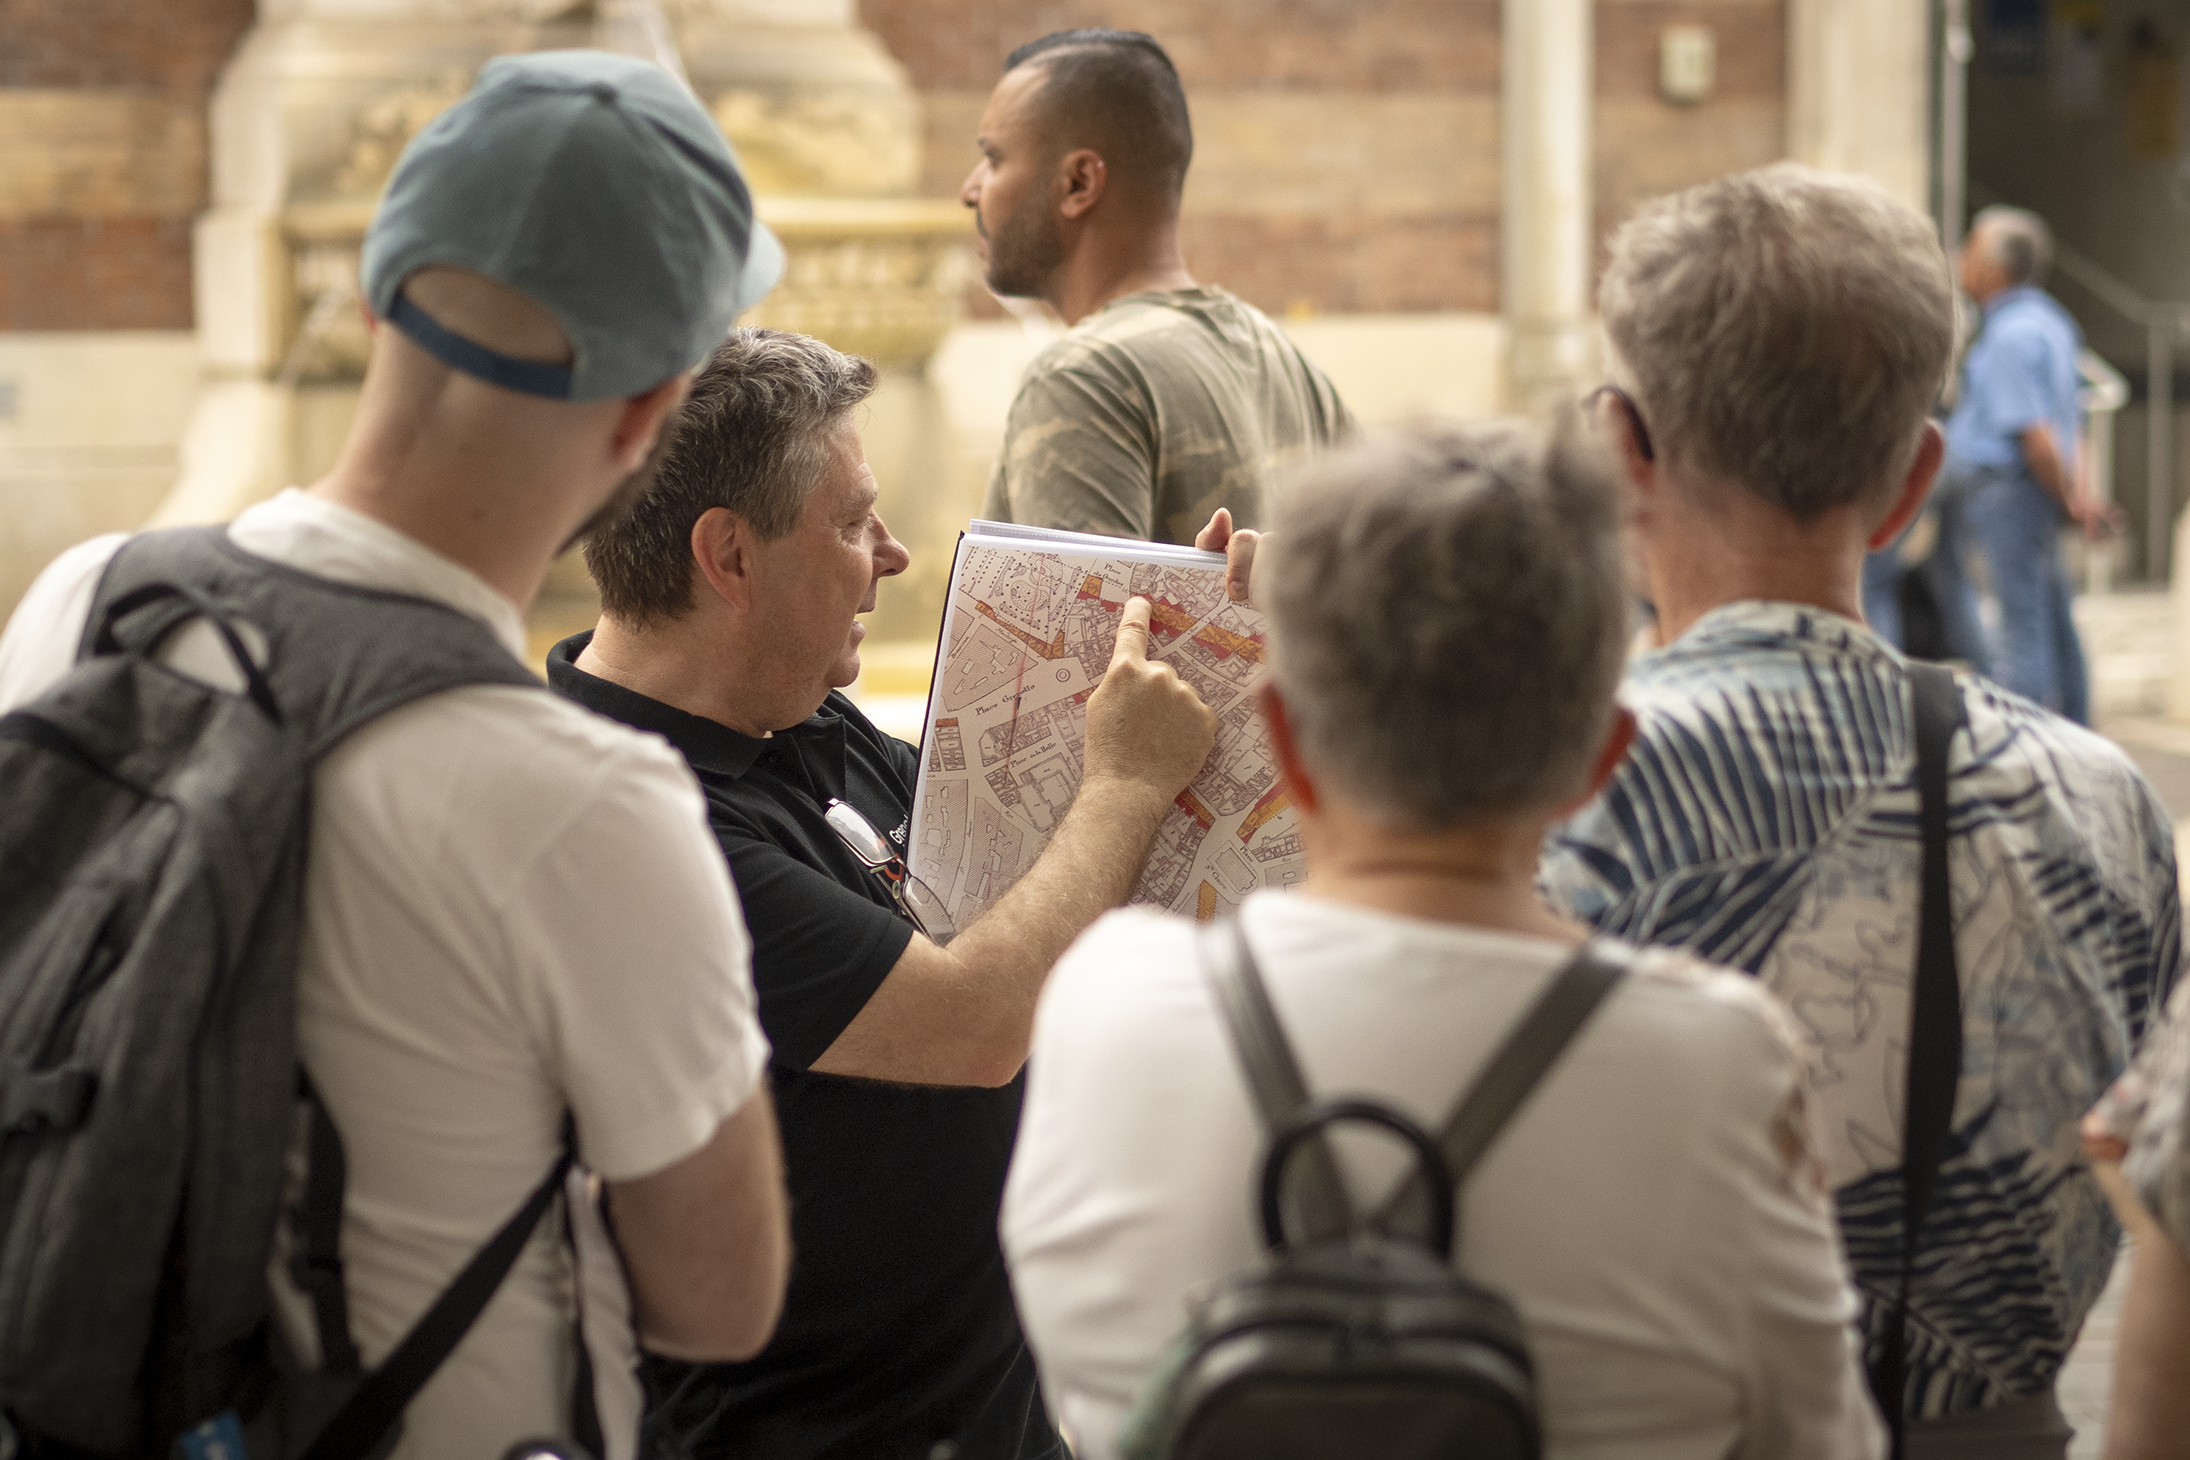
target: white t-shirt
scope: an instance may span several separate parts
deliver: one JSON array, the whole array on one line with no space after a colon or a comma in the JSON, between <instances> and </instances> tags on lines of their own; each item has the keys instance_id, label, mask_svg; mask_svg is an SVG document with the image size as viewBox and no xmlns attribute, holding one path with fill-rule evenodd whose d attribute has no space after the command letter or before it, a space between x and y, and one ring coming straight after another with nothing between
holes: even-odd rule
<instances>
[{"instance_id":1,"label":"white t-shirt","mask_svg":"<svg viewBox=\"0 0 2190 1460\"><path fill-rule=\"evenodd\" d=\"M335 749L316 770L298 999L301 1057L344 1139L348 1181L341 1240L353 1332L367 1365L376 1365L553 1166L566 1108L576 1116L579 1158L611 1181L645 1176L692 1154L752 1095L766 1068L742 916L693 776L672 748L539 689L477 685L433 695L374 720ZM570 1264L558 1217L549 1216L471 1332L409 1407L396 1460L491 1460L520 1438L566 1435L573 1364ZM517 610L473 573L386 526L318 498L291 490L240 515L229 534L246 551L330 578L437 600L483 620L521 662L526 644ZM0 637L0 712L30 700L68 670L100 574L123 539L109 536L70 550L39 577ZM317 1353L310 1314L276 1258L277 1307L304 1354Z\"/></svg>"},{"instance_id":2,"label":"white t-shirt","mask_svg":"<svg viewBox=\"0 0 2190 1460\"><path fill-rule=\"evenodd\" d=\"M1462 1188L1457 1266L1516 1303L1536 1362L1548 1453L1554 1460L1874 1456L1884 1447L1854 1345L1855 1300L1808 1150L1798 1058L1782 1010L1751 980L1654 950L1595 1013ZM1254 1197L1264 1141L1237 1058L1197 963L1192 923L1138 909L1108 914L1065 954L1040 1001L1020 1135L1002 1206L1002 1234L1023 1321L1049 1400L1084 1460L1110 1460L1119 1424L1162 1349L1185 1323L1184 1297L1199 1285L1253 1265L1262 1251ZM1241 910L1250 944L1314 1093L1367 1093L1439 1131L1454 1101L1571 952L1551 941L1379 914L1298 894L1255 893ZM1399 1147L1376 1135L1342 1131L1333 1143L1357 1209L1385 1199L1406 1168Z\"/></svg>"}]
</instances>

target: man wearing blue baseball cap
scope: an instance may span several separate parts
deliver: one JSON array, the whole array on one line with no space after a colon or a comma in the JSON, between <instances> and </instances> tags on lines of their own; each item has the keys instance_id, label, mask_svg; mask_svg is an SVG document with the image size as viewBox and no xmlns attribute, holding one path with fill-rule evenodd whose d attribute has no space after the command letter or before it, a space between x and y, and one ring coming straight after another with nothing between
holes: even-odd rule
<instances>
[{"instance_id":1,"label":"man wearing blue baseball cap","mask_svg":"<svg viewBox=\"0 0 2190 1460\"><path fill-rule=\"evenodd\" d=\"M577 1157L606 1183L622 1262L572 1264L562 1219L538 1222L491 1301L406 1409L396 1460L491 1460L522 1439L573 1437L573 1409L595 1411L609 1460L632 1453L637 1425L630 1329L653 1351L698 1360L743 1359L763 1346L780 1306L787 1256L780 1158L742 918L691 772L670 747L512 681L442 690L371 720L316 763L297 985L299 1054L346 1157L335 1308L372 1371L556 1164L568 1115ZM364 243L362 288L377 327L354 426L329 474L242 513L227 531L242 573L314 578L433 601L467 616L521 662L524 614L554 557L643 487L656 439L697 367L782 268L723 136L689 93L657 66L597 52L502 57L405 152ZM114 536L73 548L40 576L0 639L0 711L32 700L67 672L108 566L128 545ZM298 1289L287 1231L275 1242L274 1301L283 1334L308 1363L327 1351L326 1292ZM202 619L172 634L161 657L201 680L241 674L202 655L213 625ZM581 1289L590 1365L572 1339ZM598 1230L588 1203L576 1201L571 1223Z\"/></svg>"}]
</instances>

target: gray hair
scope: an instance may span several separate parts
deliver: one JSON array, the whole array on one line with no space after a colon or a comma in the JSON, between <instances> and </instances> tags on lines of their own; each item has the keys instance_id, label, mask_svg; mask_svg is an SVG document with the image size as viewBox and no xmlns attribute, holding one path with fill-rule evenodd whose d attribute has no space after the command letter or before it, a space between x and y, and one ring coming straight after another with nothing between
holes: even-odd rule
<instances>
[{"instance_id":1,"label":"gray hair","mask_svg":"<svg viewBox=\"0 0 2190 1460\"><path fill-rule=\"evenodd\" d=\"M1624 647L1627 602L1618 491L1609 459L1569 410L1550 436L1526 423L1423 424L1369 439L1300 467L1283 487L1269 540L1273 673L1306 765L1366 814L1385 826L1437 829L1554 805L1580 791L1611 724Z\"/></svg>"},{"instance_id":2,"label":"gray hair","mask_svg":"<svg viewBox=\"0 0 2190 1460\"><path fill-rule=\"evenodd\" d=\"M1982 209L1972 221L1971 241L1985 240L1987 255L2000 264L2011 286L2042 284L2053 257L2053 241L2049 226L2036 214L2021 208L1997 205Z\"/></svg>"},{"instance_id":3,"label":"gray hair","mask_svg":"<svg viewBox=\"0 0 2190 1460\"><path fill-rule=\"evenodd\" d=\"M1785 163L1708 183L1649 203L1616 233L1600 288L1600 312L1614 352L1633 375L1633 391L1660 459L1747 491L1806 523L1829 510L1882 497L1909 467L1927 414L1943 386L1952 348L1953 295L1946 258L1930 222L1872 182Z\"/></svg>"},{"instance_id":4,"label":"gray hair","mask_svg":"<svg viewBox=\"0 0 2190 1460\"><path fill-rule=\"evenodd\" d=\"M867 360L844 354L810 337L769 329L733 329L699 374L677 417L667 426L654 479L627 511L586 538L584 552L605 612L638 628L682 618L693 609L691 530L700 517L717 506L739 514L764 541L789 533L831 464L831 433L876 388L876 370Z\"/></svg>"}]
</instances>

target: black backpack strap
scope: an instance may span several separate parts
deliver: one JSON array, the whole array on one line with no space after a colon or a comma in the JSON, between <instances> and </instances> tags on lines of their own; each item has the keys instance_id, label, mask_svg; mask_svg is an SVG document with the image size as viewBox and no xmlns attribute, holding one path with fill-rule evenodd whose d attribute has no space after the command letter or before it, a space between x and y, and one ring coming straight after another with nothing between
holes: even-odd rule
<instances>
[{"instance_id":1,"label":"black backpack strap","mask_svg":"<svg viewBox=\"0 0 2190 1460\"><path fill-rule=\"evenodd\" d=\"M312 1304L317 1332L321 1372L333 1375L356 1375L362 1367L351 1329L339 1242L346 1184L346 1160L340 1136L310 1079L299 1069L299 1096L307 1105L309 1125L306 1179L300 1200L291 1213L292 1243L289 1267L291 1279Z\"/></svg>"},{"instance_id":2,"label":"black backpack strap","mask_svg":"<svg viewBox=\"0 0 2190 1460\"><path fill-rule=\"evenodd\" d=\"M1632 963L1632 952L1613 940L1592 938L1571 957L1493 1055L1449 1116L1438 1142L1455 1183L1464 1185L1473 1167ZM1421 1231L1428 1215L1427 1194L1419 1171L1389 1199L1375 1217L1375 1226L1384 1231Z\"/></svg>"},{"instance_id":3,"label":"black backpack strap","mask_svg":"<svg viewBox=\"0 0 2190 1460\"><path fill-rule=\"evenodd\" d=\"M475 1255L379 1367L371 1373L328 1422L304 1452L300 1460L362 1460L372 1455L411 1401L468 1332L516 1262L527 1240L549 1209L574 1159L569 1124L566 1120L564 1149L551 1170L522 1206Z\"/></svg>"},{"instance_id":4,"label":"black backpack strap","mask_svg":"<svg viewBox=\"0 0 2190 1460\"><path fill-rule=\"evenodd\" d=\"M1237 918L1201 928L1198 934L1202 968L1229 1033L1266 1133L1274 1133L1310 1102L1305 1082ZM1310 1241L1327 1239L1351 1230L1354 1215L1327 1143L1320 1132L1310 1138L1290 1166L1299 1175L1286 1183L1291 1219L1286 1226Z\"/></svg>"},{"instance_id":5,"label":"black backpack strap","mask_svg":"<svg viewBox=\"0 0 2190 1460\"><path fill-rule=\"evenodd\" d=\"M1909 665L1922 857L1921 903L1908 1050L1902 1179L1902 1260L1898 1291L1880 1336L1877 1359L1868 1373L1873 1395L1890 1425L1894 1456L1902 1454L1907 1372L1906 1333L1910 1288L1919 1236L1948 1144L1962 1060L1962 1024L1958 965L1951 906L1948 849L1948 760L1952 735L1968 721L1953 672L1942 666L1913 663Z\"/></svg>"}]
</instances>

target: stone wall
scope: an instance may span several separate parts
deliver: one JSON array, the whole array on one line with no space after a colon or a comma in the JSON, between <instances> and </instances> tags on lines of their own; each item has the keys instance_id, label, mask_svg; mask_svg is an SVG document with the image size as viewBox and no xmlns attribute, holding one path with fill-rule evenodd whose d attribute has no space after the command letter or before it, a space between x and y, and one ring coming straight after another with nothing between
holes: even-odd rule
<instances>
[{"instance_id":1,"label":"stone wall","mask_svg":"<svg viewBox=\"0 0 2190 1460\"><path fill-rule=\"evenodd\" d=\"M1169 46L1191 91L1198 136L1184 230L1191 266L1269 309L1327 313L1496 310L1500 0L893 0L860 0L860 15L911 73L924 108L922 194L949 198L964 176L982 103L1011 47L1052 29L1098 22L1150 30ZM0 0L8 41L0 60L0 280L0 330L188 328L191 323L190 221L205 200L205 103L215 75L251 19L252 0ZM1610 228L1641 198L1782 155L1785 130L1785 0L1601 0L1597 7L1597 205L1600 228ZM1708 24L1717 38L1718 90L1701 106L1673 107L1656 96L1657 36L1674 23Z\"/></svg>"},{"instance_id":2,"label":"stone wall","mask_svg":"<svg viewBox=\"0 0 2190 1460\"><path fill-rule=\"evenodd\" d=\"M861 16L909 70L924 102L924 193L952 197L972 163L977 118L1012 47L1054 29L1099 24L1146 30L1163 41L1179 67L1193 107L1197 148L1181 227L1191 268L1273 312L1494 311L1498 306L1500 0L1126 0L861 0ZM1601 0L1597 7L1597 187L1600 230L1611 227L1643 198L1784 155L1786 11L1782 0ZM1675 107L1657 97L1658 36L1667 24L1707 24L1716 38L1718 88L1707 103Z\"/></svg>"},{"instance_id":3,"label":"stone wall","mask_svg":"<svg viewBox=\"0 0 2190 1460\"><path fill-rule=\"evenodd\" d=\"M0 139L0 331L186 329L192 324L190 241L192 219L205 203L206 103L215 76L253 16L251 0L0 0Z\"/></svg>"}]
</instances>

